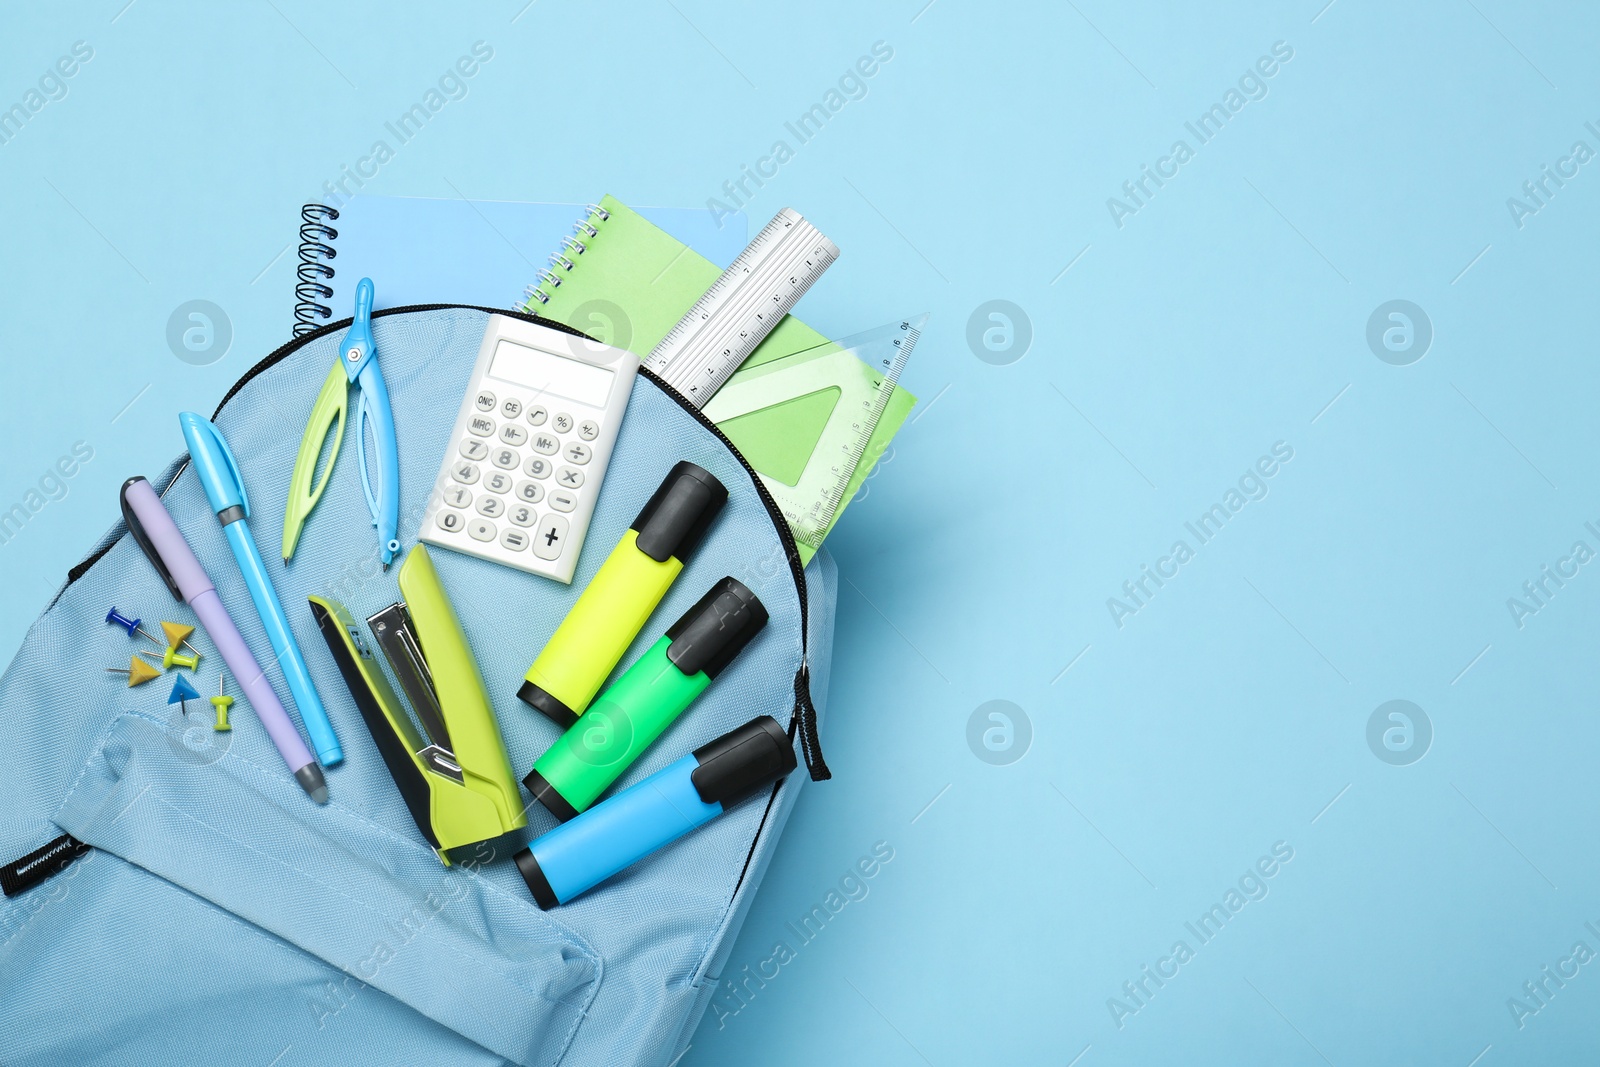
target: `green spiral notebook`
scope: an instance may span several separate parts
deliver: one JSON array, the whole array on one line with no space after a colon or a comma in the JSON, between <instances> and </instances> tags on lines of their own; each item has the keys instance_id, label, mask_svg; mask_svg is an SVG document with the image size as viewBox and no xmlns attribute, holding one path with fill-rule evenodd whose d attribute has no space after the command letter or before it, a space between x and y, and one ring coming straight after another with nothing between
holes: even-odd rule
<instances>
[{"instance_id":1,"label":"green spiral notebook","mask_svg":"<svg viewBox=\"0 0 1600 1067\"><path fill-rule=\"evenodd\" d=\"M581 231L552 258L552 271L539 273L542 281L529 287L526 311L556 320L645 358L723 273L720 268L609 195L600 202L608 218L591 217L586 223L594 232ZM718 425L760 473L790 485L815 448L829 408L812 393ZM783 319L740 367L742 371L807 351L821 355L840 350L830 340L791 314ZM915 404L915 397L897 386L868 444L825 535L832 529ZM809 560L813 546L799 545L803 559Z\"/></svg>"}]
</instances>

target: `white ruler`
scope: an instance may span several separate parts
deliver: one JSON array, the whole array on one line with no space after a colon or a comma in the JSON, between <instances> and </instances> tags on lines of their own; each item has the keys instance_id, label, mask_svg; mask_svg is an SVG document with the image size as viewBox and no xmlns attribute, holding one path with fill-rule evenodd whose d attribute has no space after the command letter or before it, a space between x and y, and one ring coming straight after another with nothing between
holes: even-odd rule
<instances>
[{"instance_id":1,"label":"white ruler","mask_svg":"<svg viewBox=\"0 0 1600 1067\"><path fill-rule=\"evenodd\" d=\"M651 352L644 364L697 407L702 407L839 255L839 248L794 210L785 207L771 220L705 294Z\"/></svg>"}]
</instances>

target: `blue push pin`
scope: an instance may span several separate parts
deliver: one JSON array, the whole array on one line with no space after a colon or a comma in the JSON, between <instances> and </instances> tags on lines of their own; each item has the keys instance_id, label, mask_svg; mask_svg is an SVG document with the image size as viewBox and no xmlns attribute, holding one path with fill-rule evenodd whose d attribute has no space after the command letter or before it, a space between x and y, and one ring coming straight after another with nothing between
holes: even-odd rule
<instances>
[{"instance_id":1,"label":"blue push pin","mask_svg":"<svg viewBox=\"0 0 1600 1067\"><path fill-rule=\"evenodd\" d=\"M187 716L186 701L189 697L198 699L200 695L183 675L175 675L175 683L166 702L169 706L173 703L179 703L183 717Z\"/></svg>"},{"instance_id":2,"label":"blue push pin","mask_svg":"<svg viewBox=\"0 0 1600 1067\"><path fill-rule=\"evenodd\" d=\"M105 619L106 623L114 623L124 628L130 637L134 636L136 633L145 637L158 647L165 648L166 646L140 627L141 620L136 618L130 619L118 613L116 608L112 605Z\"/></svg>"}]
</instances>

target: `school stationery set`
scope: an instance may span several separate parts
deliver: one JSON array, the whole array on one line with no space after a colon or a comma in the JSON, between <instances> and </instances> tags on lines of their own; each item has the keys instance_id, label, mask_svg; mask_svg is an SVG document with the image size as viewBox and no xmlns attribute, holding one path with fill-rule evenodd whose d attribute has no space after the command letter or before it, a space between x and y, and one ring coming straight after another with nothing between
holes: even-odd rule
<instances>
[{"instance_id":1,"label":"school stationery set","mask_svg":"<svg viewBox=\"0 0 1600 1067\"><path fill-rule=\"evenodd\" d=\"M114 1048L118 1058L207 1063L314 1048L305 1062L669 1062L689 1044L798 791L794 769L829 778L817 734L831 651L835 572L820 544L914 401L897 383L926 317L899 319L858 339L830 342L788 313L840 251L800 214L785 208L722 271L642 215L607 197L561 238L516 311L474 304L386 304L382 264L351 282L333 267L340 213L313 204L304 211L297 337L250 369L211 416L178 415L186 452L166 471L122 485L121 521L74 571L0 682L0 715L24 724L12 744L29 775L0 785L0 844L18 857L0 872L0 1020L29 1020L6 1062L87 1062ZM53 704L60 656L91 640L135 644L128 668L107 667L97 715L35 713ZM242 1014L211 1030L165 1012L171 992L149 978L186 972L226 977ZM407 223L458 210L362 200L417 252L430 240ZM129 605L147 608L164 593L178 602L157 638ZM499 219L544 217L527 205L500 205ZM337 292L349 301L347 322L321 310ZM609 337L587 333L595 306L606 310ZM454 244L453 256L487 243L482 232ZM402 261L407 286L429 272ZM141 699L165 672L171 691Z\"/></svg>"}]
</instances>

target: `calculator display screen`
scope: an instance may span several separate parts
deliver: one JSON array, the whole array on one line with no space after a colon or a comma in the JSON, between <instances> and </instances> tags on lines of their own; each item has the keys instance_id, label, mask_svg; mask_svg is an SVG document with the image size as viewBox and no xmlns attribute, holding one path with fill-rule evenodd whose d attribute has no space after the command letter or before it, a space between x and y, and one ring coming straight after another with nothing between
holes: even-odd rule
<instances>
[{"instance_id":1,"label":"calculator display screen","mask_svg":"<svg viewBox=\"0 0 1600 1067\"><path fill-rule=\"evenodd\" d=\"M497 344L487 374L491 377L531 389L541 395L551 395L602 408L609 394L614 374L611 370L548 353L502 339Z\"/></svg>"}]
</instances>

